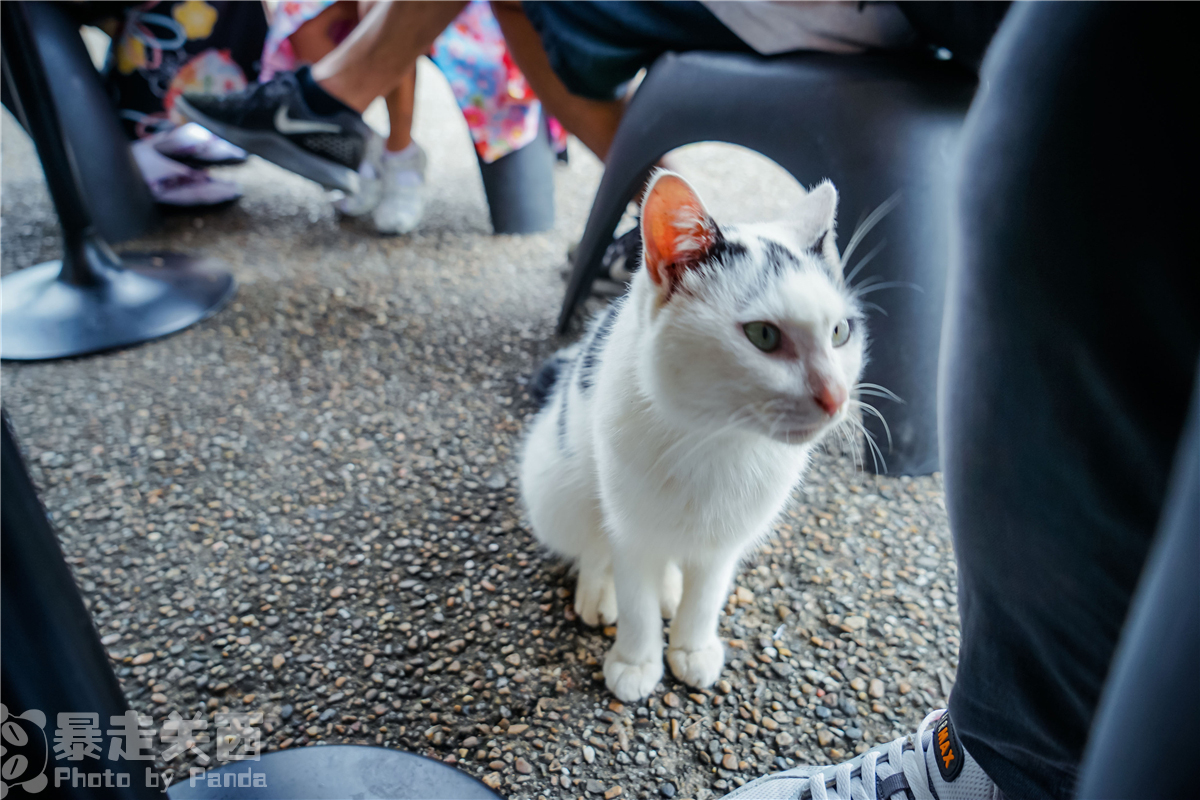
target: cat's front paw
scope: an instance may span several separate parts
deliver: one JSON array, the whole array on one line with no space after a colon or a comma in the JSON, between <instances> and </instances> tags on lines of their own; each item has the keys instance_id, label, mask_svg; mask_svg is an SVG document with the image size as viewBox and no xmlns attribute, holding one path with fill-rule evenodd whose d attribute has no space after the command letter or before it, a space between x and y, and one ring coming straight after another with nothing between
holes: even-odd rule
<instances>
[{"instance_id":1,"label":"cat's front paw","mask_svg":"<svg viewBox=\"0 0 1200 800\"><path fill-rule=\"evenodd\" d=\"M724 649L720 641L714 638L711 642L698 649L668 648L667 659L673 673L681 681L691 686L702 689L711 686L719 677L724 665Z\"/></svg>"},{"instance_id":2,"label":"cat's front paw","mask_svg":"<svg viewBox=\"0 0 1200 800\"><path fill-rule=\"evenodd\" d=\"M631 663L623 660L613 648L607 655L603 670L608 688L620 701L629 702L646 697L651 694L663 676L663 667L661 655L651 660L638 663Z\"/></svg>"},{"instance_id":3,"label":"cat's front paw","mask_svg":"<svg viewBox=\"0 0 1200 800\"><path fill-rule=\"evenodd\" d=\"M610 572L581 572L576 587L574 603L575 611L587 626L611 625L617 623L618 611L614 581Z\"/></svg>"}]
</instances>

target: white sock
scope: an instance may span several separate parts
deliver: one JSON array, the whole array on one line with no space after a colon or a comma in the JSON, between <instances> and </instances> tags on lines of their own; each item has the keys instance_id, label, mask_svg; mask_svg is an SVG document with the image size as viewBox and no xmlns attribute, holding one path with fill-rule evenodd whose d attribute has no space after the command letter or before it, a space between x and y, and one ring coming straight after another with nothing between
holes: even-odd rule
<instances>
[{"instance_id":1,"label":"white sock","mask_svg":"<svg viewBox=\"0 0 1200 800\"><path fill-rule=\"evenodd\" d=\"M398 151L393 151L389 149L385 149L384 156L385 159L395 159L397 160L410 158L415 155L419 149L415 140L410 140L410 144L404 148Z\"/></svg>"}]
</instances>

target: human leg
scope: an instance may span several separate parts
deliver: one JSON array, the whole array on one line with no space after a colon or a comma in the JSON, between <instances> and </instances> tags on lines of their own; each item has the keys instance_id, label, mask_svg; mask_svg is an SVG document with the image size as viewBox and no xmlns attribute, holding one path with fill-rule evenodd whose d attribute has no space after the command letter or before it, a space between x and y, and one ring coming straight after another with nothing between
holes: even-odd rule
<instances>
[{"instance_id":1,"label":"human leg","mask_svg":"<svg viewBox=\"0 0 1200 800\"><path fill-rule=\"evenodd\" d=\"M1098 698L1163 509L1173 455L1188 436L1182 432L1200 349L1200 291L1185 240L1196 173L1191 133L1178 101L1188 27L1171 7L1030 4L1016 7L994 43L964 135L954 257L942 351L942 447L948 508L958 562L963 644L948 716L937 717L938 730L875 749L854 762L819 770L832 796L890 797L904 787L917 797L967 797L1070 798ZM1178 615L1132 641L1169 641L1170 657L1154 654L1167 688L1106 689L1118 698L1093 756L1102 796L1168 796L1174 785L1154 782L1186 759L1166 741L1187 747L1171 723L1195 707L1195 642L1163 633L1195 624L1175 609L1134 619ZM748 785L747 797L795 797L814 768L801 768ZM1156 585L1195 605L1195 558L1184 575ZM966 764L946 787L955 763ZM1127 653L1154 647L1130 644Z\"/></svg>"},{"instance_id":2,"label":"human leg","mask_svg":"<svg viewBox=\"0 0 1200 800\"><path fill-rule=\"evenodd\" d=\"M1195 679L1200 659L1200 586L1195 568L1200 564L1200 377L1198 373L1188 424L1176 456L1169 497L1161 518L1158 537L1138 589L1093 725L1076 797L1092 800L1138 797L1181 798L1195 794L1193 775L1180 767L1193 757L1190 737L1179 735L1200 716L1200 686Z\"/></svg>"},{"instance_id":3,"label":"human leg","mask_svg":"<svg viewBox=\"0 0 1200 800\"><path fill-rule=\"evenodd\" d=\"M313 77L326 92L360 113L378 96L385 96L402 83L413 68L418 57L427 51L437 37L461 11L467 3L456 0L452 2L382 2L374 4L351 34L336 48L313 67Z\"/></svg>"},{"instance_id":4,"label":"human leg","mask_svg":"<svg viewBox=\"0 0 1200 800\"><path fill-rule=\"evenodd\" d=\"M415 95L415 67L386 97L390 124L388 140L378 166L382 187L379 203L371 210L372 220L377 231L386 234L404 234L415 230L423 216L425 204L425 180L426 158L424 151L412 138L411 132Z\"/></svg>"},{"instance_id":5,"label":"human leg","mask_svg":"<svg viewBox=\"0 0 1200 800\"><path fill-rule=\"evenodd\" d=\"M504 35L506 43L515 62L546 109L601 159L605 158L623 113L624 103L618 99L598 100L572 94L554 72L537 33L522 10L520 2L492 2L492 11Z\"/></svg>"},{"instance_id":6,"label":"human leg","mask_svg":"<svg viewBox=\"0 0 1200 800\"><path fill-rule=\"evenodd\" d=\"M361 113L376 96L389 95L407 80L417 59L464 5L460 2L408 2L395 4L382 3L370 9L350 35L314 65L294 72L281 72L267 82L238 93L221 97L190 93L179 99L178 110L185 116L235 144L328 187L354 194L365 188L358 169L375 149L377 137L361 119Z\"/></svg>"},{"instance_id":7,"label":"human leg","mask_svg":"<svg viewBox=\"0 0 1200 800\"><path fill-rule=\"evenodd\" d=\"M414 66L394 89L385 96L389 118L389 134L387 140L387 150L394 152L403 151L413 142L411 132L415 103L416 71Z\"/></svg>"},{"instance_id":8,"label":"human leg","mask_svg":"<svg viewBox=\"0 0 1200 800\"><path fill-rule=\"evenodd\" d=\"M335 48L344 40L359 22L359 13L358 4L345 0L339 0L306 21L287 37L296 58L300 63L311 64L316 63Z\"/></svg>"},{"instance_id":9,"label":"human leg","mask_svg":"<svg viewBox=\"0 0 1200 800\"><path fill-rule=\"evenodd\" d=\"M637 72L667 50L711 49L745 51L750 49L698 2L654 3L499 2L492 0L493 13L500 24L514 59L549 112L603 161L623 115L623 89Z\"/></svg>"},{"instance_id":10,"label":"human leg","mask_svg":"<svg viewBox=\"0 0 1200 800\"><path fill-rule=\"evenodd\" d=\"M1184 44L1161 39L1185 28L1170 7L1031 4L1013 9L984 65L984 92L974 106L966 126L955 255L942 352L942 445L949 516L958 560L963 646L949 709L967 750L1011 798L1070 797L1096 705L1165 497L1171 460L1182 429L1200 342L1195 273L1182 243L1195 173L1173 78L1185 74Z\"/></svg>"}]
</instances>

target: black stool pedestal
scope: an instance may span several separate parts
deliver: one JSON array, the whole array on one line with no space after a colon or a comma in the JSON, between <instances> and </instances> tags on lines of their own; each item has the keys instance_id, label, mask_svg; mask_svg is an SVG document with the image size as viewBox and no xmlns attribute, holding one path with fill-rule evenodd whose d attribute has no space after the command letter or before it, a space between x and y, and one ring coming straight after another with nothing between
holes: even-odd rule
<instances>
[{"instance_id":1,"label":"black stool pedestal","mask_svg":"<svg viewBox=\"0 0 1200 800\"><path fill-rule=\"evenodd\" d=\"M339 800L344 797L372 800L498 800L498 796L478 780L443 763L411 753L370 746L342 745L319 745L267 753L257 761L233 762L171 787L168 792L170 800L291 800L298 797L307 800Z\"/></svg>"},{"instance_id":2,"label":"black stool pedestal","mask_svg":"<svg viewBox=\"0 0 1200 800\"><path fill-rule=\"evenodd\" d=\"M45 262L5 276L2 281L3 305L0 314L0 356L7 360L37 360L77 356L130 345L175 333L215 313L235 292L233 277L212 260L173 253L125 254L120 260L99 242L86 247L90 267L80 281L65 273L62 261Z\"/></svg>"},{"instance_id":3,"label":"black stool pedestal","mask_svg":"<svg viewBox=\"0 0 1200 800\"><path fill-rule=\"evenodd\" d=\"M33 360L70 357L131 345L177 332L218 311L236 290L233 277L214 260L167 253L118 257L106 243L84 198L77 160L59 115L36 38L39 27L48 25L42 5L12 2L0 4L0 34L3 40L3 77L13 109L33 139L62 228L63 260L48 262L10 273L0 281L3 304L0 313L0 359ZM93 205L111 202L120 206L124 194L89 197Z\"/></svg>"}]
</instances>

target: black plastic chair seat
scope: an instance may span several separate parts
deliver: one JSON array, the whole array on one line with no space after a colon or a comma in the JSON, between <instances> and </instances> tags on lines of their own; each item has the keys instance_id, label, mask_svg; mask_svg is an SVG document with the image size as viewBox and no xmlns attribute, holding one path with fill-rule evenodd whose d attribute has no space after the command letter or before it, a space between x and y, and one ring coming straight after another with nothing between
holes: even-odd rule
<instances>
[{"instance_id":1,"label":"black plastic chair seat","mask_svg":"<svg viewBox=\"0 0 1200 800\"><path fill-rule=\"evenodd\" d=\"M937 359L949 248L950 181L956 140L976 85L974 74L952 63L881 54L854 56L808 53L772 58L741 54L693 52L663 55L649 71L630 104L616 135L575 261L557 328L564 333L575 311L588 294L614 230L647 171L668 151L694 142L717 141L741 145L773 159L806 186L831 178L840 192L839 248L845 248L858 222L895 195L900 201L855 252L860 257L886 238L886 244L855 278L909 284L869 298L887 311L871 320L870 358L863 381L883 385L903 399L903 405L885 401L881 408L890 423L891 449L883 426L870 415L864 420L883 450L889 473L926 474L937 469L936 400ZM876 466L868 454L865 465Z\"/></svg>"}]
</instances>

